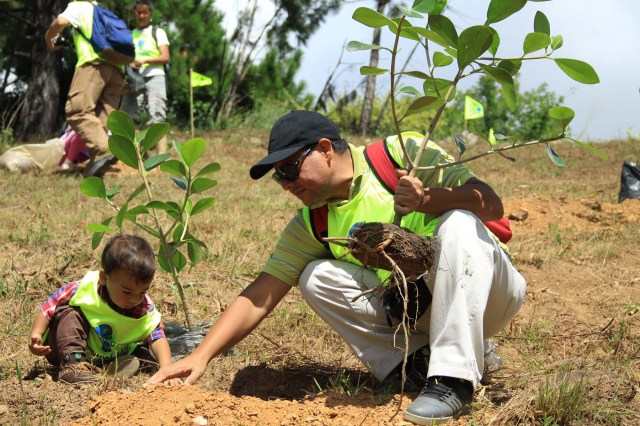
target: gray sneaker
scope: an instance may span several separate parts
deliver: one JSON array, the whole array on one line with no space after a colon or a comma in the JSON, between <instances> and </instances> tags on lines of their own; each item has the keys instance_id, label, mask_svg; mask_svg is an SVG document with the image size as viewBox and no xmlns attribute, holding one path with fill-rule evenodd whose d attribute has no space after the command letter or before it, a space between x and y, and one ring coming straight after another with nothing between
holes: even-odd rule
<instances>
[{"instance_id":1,"label":"gray sneaker","mask_svg":"<svg viewBox=\"0 0 640 426\"><path fill-rule=\"evenodd\" d=\"M415 424L424 425L434 425L446 422L457 416L462 412L466 405L472 402L473 392L473 388L470 382L455 378L445 377L430 377L427 381L427 383L420 394L406 410L404 413L404 419Z\"/></svg>"}]
</instances>

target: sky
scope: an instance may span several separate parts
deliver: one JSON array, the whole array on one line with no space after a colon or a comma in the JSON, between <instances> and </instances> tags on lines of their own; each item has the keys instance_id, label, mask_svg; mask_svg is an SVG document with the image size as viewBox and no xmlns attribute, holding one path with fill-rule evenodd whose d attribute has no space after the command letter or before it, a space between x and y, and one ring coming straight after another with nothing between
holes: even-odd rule
<instances>
[{"instance_id":1,"label":"sky","mask_svg":"<svg viewBox=\"0 0 640 426\"><path fill-rule=\"evenodd\" d=\"M562 35L565 44L554 53L552 57L578 59L591 64L600 77L600 84L587 85L576 82L565 74L550 60L530 61L523 64L519 77L522 91L531 90L546 82L550 90L565 98L563 105L573 109L577 115L571 123L571 136L583 141L607 140L626 137L630 134L636 139L640 139L640 16L640 0L553 0L549 1L529 1L522 10L494 26L501 36L501 44L497 54L503 58L522 55L522 43L527 33L532 32L535 13L539 10L545 14L550 22L551 35ZM330 15L303 48L304 56L297 80L306 82L308 91L316 96L320 93L328 77L336 67L345 43L352 40L371 43L372 29L352 20L353 11L359 7L376 8L373 0L363 0L346 3L337 14ZM455 24L459 33L466 27L485 23L489 0L448 0L452 11L446 14ZM369 51L353 52L344 51L337 75L336 86L339 93L349 91L362 80L358 67L368 64ZM215 5L225 12L228 31L232 31L239 4L245 4L244 0L222 0ZM269 0L260 0L259 14L266 19L274 10ZM387 92L389 85L389 75L378 76L378 93ZM457 67L454 61L439 77L451 79ZM390 32L384 28L381 45L391 46L393 40ZM425 62L415 58L407 69L425 70ZM465 90L477 82L477 77L470 77L461 82L460 89ZM381 52L379 67L389 67L390 54ZM406 53L412 48L411 44L401 45Z\"/></svg>"}]
</instances>

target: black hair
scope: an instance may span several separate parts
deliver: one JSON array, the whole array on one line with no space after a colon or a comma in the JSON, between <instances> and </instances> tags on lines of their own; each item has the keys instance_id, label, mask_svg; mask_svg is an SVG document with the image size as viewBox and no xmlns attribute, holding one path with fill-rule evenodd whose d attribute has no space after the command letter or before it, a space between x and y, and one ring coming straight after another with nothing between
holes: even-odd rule
<instances>
[{"instance_id":1,"label":"black hair","mask_svg":"<svg viewBox=\"0 0 640 426\"><path fill-rule=\"evenodd\" d=\"M101 258L102 267L107 275L119 269L125 271L129 274L139 283L148 283L153 279L155 272L155 257L153 249L147 240L136 235L124 234L119 234L114 236L108 241L103 250Z\"/></svg>"},{"instance_id":2,"label":"black hair","mask_svg":"<svg viewBox=\"0 0 640 426\"><path fill-rule=\"evenodd\" d=\"M149 10L152 10L152 4L151 0L135 0L133 7L134 10L137 5L147 5L149 8Z\"/></svg>"},{"instance_id":3,"label":"black hair","mask_svg":"<svg viewBox=\"0 0 640 426\"><path fill-rule=\"evenodd\" d=\"M346 140L342 139L338 139L334 140L331 140L332 147L334 151L341 155L342 154L348 150L348 144Z\"/></svg>"}]
</instances>

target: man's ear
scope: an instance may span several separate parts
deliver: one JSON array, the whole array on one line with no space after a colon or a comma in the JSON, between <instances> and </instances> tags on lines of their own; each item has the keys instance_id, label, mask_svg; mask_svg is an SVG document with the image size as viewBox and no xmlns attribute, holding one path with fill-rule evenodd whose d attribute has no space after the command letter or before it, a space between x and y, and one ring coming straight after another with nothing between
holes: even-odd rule
<instances>
[{"instance_id":1,"label":"man's ear","mask_svg":"<svg viewBox=\"0 0 640 426\"><path fill-rule=\"evenodd\" d=\"M100 269L99 276L99 280L98 284L101 285L106 285L107 281L107 275L104 270L105 269Z\"/></svg>"},{"instance_id":2,"label":"man's ear","mask_svg":"<svg viewBox=\"0 0 640 426\"><path fill-rule=\"evenodd\" d=\"M326 138L323 138L318 141L318 146L317 144L318 151L326 157L330 159L333 154L333 147L330 140Z\"/></svg>"}]
</instances>

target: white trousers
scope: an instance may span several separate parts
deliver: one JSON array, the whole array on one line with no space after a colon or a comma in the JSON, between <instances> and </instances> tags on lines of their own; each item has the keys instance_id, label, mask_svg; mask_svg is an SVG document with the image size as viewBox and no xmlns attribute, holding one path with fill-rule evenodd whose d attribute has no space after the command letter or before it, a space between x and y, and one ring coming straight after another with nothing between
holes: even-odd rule
<instances>
[{"instance_id":1,"label":"white trousers","mask_svg":"<svg viewBox=\"0 0 640 426\"><path fill-rule=\"evenodd\" d=\"M514 268L509 259L476 216L466 210L453 210L443 215L436 230L439 243L439 250L433 267L426 279L427 285L432 294L431 306L410 331L408 349L410 354L428 344L431 351L428 376L448 376L468 380L477 388L484 368L484 340L498 333L515 315L523 303L525 294L525 280ZM300 289L309 306L345 340L355 354L378 380L382 380L404 359L404 334L396 326L389 327L385 313L377 296L365 296L352 301L365 290L378 286L380 282L374 272L344 261L334 260L316 260L307 266L300 278Z\"/></svg>"}]
</instances>

